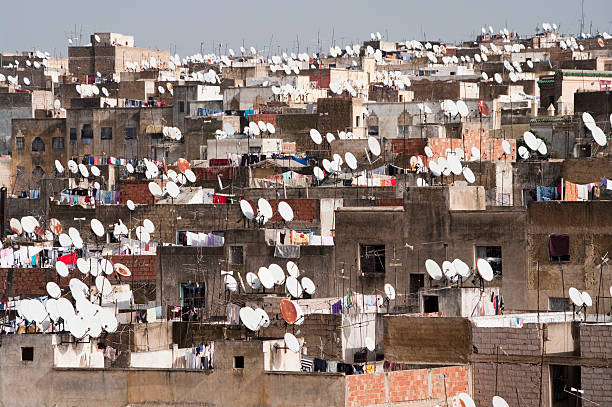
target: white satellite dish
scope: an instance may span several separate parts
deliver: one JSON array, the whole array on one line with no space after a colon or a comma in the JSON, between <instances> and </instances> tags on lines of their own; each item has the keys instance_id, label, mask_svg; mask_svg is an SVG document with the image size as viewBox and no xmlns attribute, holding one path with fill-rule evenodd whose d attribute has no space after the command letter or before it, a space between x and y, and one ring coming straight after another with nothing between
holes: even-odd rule
<instances>
[{"instance_id":1,"label":"white satellite dish","mask_svg":"<svg viewBox=\"0 0 612 407\"><path fill-rule=\"evenodd\" d=\"M135 205L133 201L132 200L128 200L127 203L126 203L129 210L132 211L135 209Z\"/></svg>"},{"instance_id":2,"label":"white satellite dish","mask_svg":"<svg viewBox=\"0 0 612 407\"><path fill-rule=\"evenodd\" d=\"M425 263L426 270L430 277L435 280L439 280L441 279L443 275L442 271L440 267L435 261L431 259L427 259Z\"/></svg>"},{"instance_id":3,"label":"white satellite dish","mask_svg":"<svg viewBox=\"0 0 612 407\"><path fill-rule=\"evenodd\" d=\"M289 333L285 333L284 338L285 346L290 350L295 353L299 353L300 349L299 341L298 340L293 334Z\"/></svg>"},{"instance_id":4,"label":"white satellite dish","mask_svg":"<svg viewBox=\"0 0 612 407\"><path fill-rule=\"evenodd\" d=\"M318 167L315 166L313 170L313 173L317 179L318 180L320 181L324 179L325 175L322 170Z\"/></svg>"},{"instance_id":5,"label":"white satellite dish","mask_svg":"<svg viewBox=\"0 0 612 407\"><path fill-rule=\"evenodd\" d=\"M467 182L471 184L475 182L475 176L472 170L468 167L464 167L462 171L464 177Z\"/></svg>"},{"instance_id":6,"label":"white satellite dish","mask_svg":"<svg viewBox=\"0 0 612 407\"><path fill-rule=\"evenodd\" d=\"M581 292L575 288L570 286L569 291L569 296L571 300L576 306L581 307L584 305L584 300Z\"/></svg>"},{"instance_id":7,"label":"white satellite dish","mask_svg":"<svg viewBox=\"0 0 612 407\"><path fill-rule=\"evenodd\" d=\"M286 279L285 285L287 290L292 297L296 298L300 298L302 294L303 290L302 286L298 280L294 277L290 276Z\"/></svg>"},{"instance_id":8,"label":"white satellite dish","mask_svg":"<svg viewBox=\"0 0 612 407\"><path fill-rule=\"evenodd\" d=\"M537 139L534 134L528 131L523 132L523 137L524 141L529 148L534 151L538 149L538 144Z\"/></svg>"},{"instance_id":9,"label":"white satellite dish","mask_svg":"<svg viewBox=\"0 0 612 407\"><path fill-rule=\"evenodd\" d=\"M296 263L292 261L288 261L286 266L288 274L293 277L296 278L299 276L300 272L298 267Z\"/></svg>"},{"instance_id":10,"label":"white satellite dish","mask_svg":"<svg viewBox=\"0 0 612 407\"><path fill-rule=\"evenodd\" d=\"M503 140L502 143L502 148L503 152L507 155L511 155L512 151L511 145L510 144L507 140Z\"/></svg>"},{"instance_id":11,"label":"white satellite dish","mask_svg":"<svg viewBox=\"0 0 612 407\"><path fill-rule=\"evenodd\" d=\"M283 201L280 201L278 205L278 211L283 219L287 222L291 222L292 221L294 217L294 213L291 207L287 202Z\"/></svg>"},{"instance_id":12,"label":"white satellite dish","mask_svg":"<svg viewBox=\"0 0 612 407\"><path fill-rule=\"evenodd\" d=\"M489 262L486 260L482 258L478 258L477 261L476 267L479 274L485 281L492 281L494 276L492 268Z\"/></svg>"},{"instance_id":13,"label":"white satellite dish","mask_svg":"<svg viewBox=\"0 0 612 407\"><path fill-rule=\"evenodd\" d=\"M246 200L242 199L241 201L240 199L240 207L243 214L247 219L251 220L255 217L253 208L252 207L250 203Z\"/></svg>"},{"instance_id":14,"label":"white satellite dish","mask_svg":"<svg viewBox=\"0 0 612 407\"><path fill-rule=\"evenodd\" d=\"M94 218L93 218L90 223L91 224L91 228L95 235L99 237L100 237L104 236L105 232L104 226L103 225L98 219Z\"/></svg>"},{"instance_id":15,"label":"white satellite dish","mask_svg":"<svg viewBox=\"0 0 612 407\"><path fill-rule=\"evenodd\" d=\"M377 139L369 135L368 140L368 147L374 156L379 156L381 152L381 147Z\"/></svg>"},{"instance_id":16,"label":"white satellite dish","mask_svg":"<svg viewBox=\"0 0 612 407\"><path fill-rule=\"evenodd\" d=\"M176 183L172 181L168 181L166 184L166 189L168 193L171 198L177 198L180 193L180 189Z\"/></svg>"},{"instance_id":17,"label":"white satellite dish","mask_svg":"<svg viewBox=\"0 0 612 407\"><path fill-rule=\"evenodd\" d=\"M271 219L273 215L273 211L272 208L267 200L261 197L258 201L258 213L264 217L267 220Z\"/></svg>"},{"instance_id":18,"label":"white satellite dish","mask_svg":"<svg viewBox=\"0 0 612 407\"><path fill-rule=\"evenodd\" d=\"M261 283L264 287L265 288L270 289L274 287L275 283L274 277L273 276L271 272L265 267L260 267L258 271L257 275Z\"/></svg>"},{"instance_id":19,"label":"white satellite dish","mask_svg":"<svg viewBox=\"0 0 612 407\"><path fill-rule=\"evenodd\" d=\"M373 352L375 349L375 341L370 337L366 337L365 340L365 344L367 349L371 352Z\"/></svg>"},{"instance_id":20,"label":"white satellite dish","mask_svg":"<svg viewBox=\"0 0 612 407\"><path fill-rule=\"evenodd\" d=\"M493 407L509 407L508 403L501 397L499 396L494 396L492 399L492 401Z\"/></svg>"},{"instance_id":21,"label":"white satellite dish","mask_svg":"<svg viewBox=\"0 0 612 407\"><path fill-rule=\"evenodd\" d=\"M61 297L61 290L58 284L56 284L56 283L51 281L46 284L46 290L49 295L53 298L57 299L57 298Z\"/></svg>"},{"instance_id":22,"label":"white satellite dish","mask_svg":"<svg viewBox=\"0 0 612 407\"><path fill-rule=\"evenodd\" d=\"M303 277L301 281L301 284L303 288L304 292L305 292L310 295L314 294L316 289L314 282L309 278L307 277Z\"/></svg>"},{"instance_id":23,"label":"white satellite dish","mask_svg":"<svg viewBox=\"0 0 612 407\"><path fill-rule=\"evenodd\" d=\"M318 130L314 129L311 129L310 132L310 136L314 143L318 145L320 145L322 142L322 137Z\"/></svg>"},{"instance_id":24,"label":"white satellite dish","mask_svg":"<svg viewBox=\"0 0 612 407\"><path fill-rule=\"evenodd\" d=\"M246 279L247 283L251 288L256 290L260 288L262 284L261 283L261 282L255 273L251 272L247 272Z\"/></svg>"}]
</instances>

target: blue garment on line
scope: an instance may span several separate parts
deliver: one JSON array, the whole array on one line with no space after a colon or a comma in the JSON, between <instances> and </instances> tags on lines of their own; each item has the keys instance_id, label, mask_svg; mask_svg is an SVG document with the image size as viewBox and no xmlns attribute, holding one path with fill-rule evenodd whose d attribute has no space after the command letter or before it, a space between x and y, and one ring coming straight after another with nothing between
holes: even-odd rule
<instances>
[{"instance_id":1,"label":"blue garment on line","mask_svg":"<svg viewBox=\"0 0 612 407\"><path fill-rule=\"evenodd\" d=\"M559 199L557 189L556 187L538 186L537 187L537 201L544 201L557 200Z\"/></svg>"}]
</instances>

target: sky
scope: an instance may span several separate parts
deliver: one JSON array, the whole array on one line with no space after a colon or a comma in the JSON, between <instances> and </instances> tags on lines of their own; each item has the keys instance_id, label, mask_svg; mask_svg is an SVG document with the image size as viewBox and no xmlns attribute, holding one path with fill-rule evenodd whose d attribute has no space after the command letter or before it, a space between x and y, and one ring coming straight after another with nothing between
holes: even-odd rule
<instances>
[{"instance_id":1,"label":"sky","mask_svg":"<svg viewBox=\"0 0 612 407\"><path fill-rule=\"evenodd\" d=\"M580 26L581 0L487 0L431 0L427 1L403 0L262 0L256 1L236 0L226 3L221 1L113 0L78 1L72 0L31 0L11 2L10 15L5 14L0 29L0 51L11 52L37 49L47 51L56 56L67 56L68 37L76 31L83 34L82 46L89 42L89 35L94 32L118 32L135 36L135 46L170 50L182 56L193 55L201 50L205 53L216 52L226 53L228 47L237 51L243 43L247 49L252 45L259 50L272 48L273 53L286 50L308 52L316 52L319 42L326 53L333 38L340 47L369 39L370 32L380 32L385 39L400 41L415 39L442 40L451 43L472 39L480 32L481 27L491 25L497 31L505 27L524 36L533 34L537 26L544 22L557 23L562 33L577 33ZM612 0L584 0L585 32L589 29L612 32Z\"/></svg>"}]
</instances>

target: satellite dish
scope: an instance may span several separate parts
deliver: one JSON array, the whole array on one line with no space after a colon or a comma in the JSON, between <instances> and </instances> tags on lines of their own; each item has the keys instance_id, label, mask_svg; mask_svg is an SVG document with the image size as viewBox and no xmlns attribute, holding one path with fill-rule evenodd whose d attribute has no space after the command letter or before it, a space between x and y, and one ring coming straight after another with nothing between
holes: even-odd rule
<instances>
[{"instance_id":1,"label":"satellite dish","mask_svg":"<svg viewBox=\"0 0 612 407\"><path fill-rule=\"evenodd\" d=\"M442 269L443 273L447 279L451 279L457 275L457 272L455 268L453 263L447 260L445 260L442 264Z\"/></svg>"},{"instance_id":2,"label":"satellite dish","mask_svg":"<svg viewBox=\"0 0 612 407\"><path fill-rule=\"evenodd\" d=\"M546 155L548 151L547 152L547 147L543 140L542 140L538 138L537 141L538 145L537 150L541 155Z\"/></svg>"},{"instance_id":3,"label":"satellite dish","mask_svg":"<svg viewBox=\"0 0 612 407\"><path fill-rule=\"evenodd\" d=\"M593 127L595 128L589 129L591 130L591 134L593 138L598 145L603 147L606 146L607 142L606 136L602 129L597 126Z\"/></svg>"},{"instance_id":4,"label":"satellite dish","mask_svg":"<svg viewBox=\"0 0 612 407\"><path fill-rule=\"evenodd\" d=\"M56 299L60 297L61 295L61 290L59 286L59 285L54 282L49 282L46 284L46 288L47 292L52 298Z\"/></svg>"},{"instance_id":5,"label":"satellite dish","mask_svg":"<svg viewBox=\"0 0 612 407\"><path fill-rule=\"evenodd\" d=\"M259 327L261 328L265 328L269 327L271 321L266 311L260 308L256 308L255 311L259 321Z\"/></svg>"},{"instance_id":6,"label":"satellite dish","mask_svg":"<svg viewBox=\"0 0 612 407\"><path fill-rule=\"evenodd\" d=\"M377 139L369 135L368 140L368 147L374 156L379 156L381 152L381 148L379 143Z\"/></svg>"},{"instance_id":7,"label":"satellite dish","mask_svg":"<svg viewBox=\"0 0 612 407\"><path fill-rule=\"evenodd\" d=\"M462 407L476 407L475 403L471 397L466 393L461 393L456 397L458 397L460 401L460 405L462 405Z\"/></svg>"},{"instance_id":8,"label":"satellite dish","mask_svg":"<svg viewBox=\"0 0 612 407\"><path fill-rule=\"evenodd\" d=\"M311 129L310 132L310 136L314 143L318 145L320 145L322 142L322 137L318 130L314 129Z\"/></svg>"},{"instance_id":9,"label":"satellite dish","mask_svg":"<svg viewBox=\"0 0 612 407\"><path fill-rule=\"evenodd\" d=\"M298 340L293 334L289 333L285 333L284 338L284 340L286 347L290 350L295 353L299 353L300 349L299 342Z\"/></svg>"},{"instance_id":10,"label":"satellite dish","mask_svg":"<svg viewBox=\"0 0 612 407\"><path fill-rule=\"evenodd\" d=\"M297 310L293 302L287 299L282 299L280 302L280 310L283 320L289 324L294 324L297 320L298 315Z\"/></svg>"},{"instance_id":11,"label":"satellite dish","mask_svg":"<svg viewBox=\"0 0 612 407\"><path fill-rule=\"evenodd\" d=\"M116 273L124 277L130 277L132 274L130 269L126 266L120 263L115 263L114 265L114 269Z\"/></svg>"},{"instance_id":12,"label":"satellite dish","mask_svg":"<svg viewBox=\"0 0 612 407\"><path fill-rule=\"evenodd\" d=\"M59 238L59 242L60 246L65 247L70 247L72 244L72 240L68 234L64 233L60 233Z\"/></svg>"},{"instance_id":13,"label":"satellite dish","mask_svg":"<svg viewBox=\"0 0 612 407\"><path fill-rule=\"evenodd\" d=\"M166 184L166 189L171 198L177 198L180 193L180 189L176 183L172 181L168 181Z\"/></svg>"},{"instance_id":14,"label":"satellite dish","mask_svg":"<svg viewBox=\"0 0 612 407\"><path fill-rule=\"evenodd\" d=\"M267 220L271 219L273 215L273 211L272 208L269 203L265 198L260 198L258 201L258 214L263 216L265 220Z\"/></svg>"},{"instance_id":15,"label":"satellite dish","mask_svg":"<svg viewBox=\"0 0 612 407\"><path fill-rule=\"evenodd\" d=\"M261 282L255 273L251 272L248 272L246 276L246 280L248 285L253 289L256 290L260 288L262 284L261 283Z\"/></svg>"},{"instance_id":16,"label":"satellite dish","mask_svg":"<svg viewBox=\"0 0 612 407\"><path fill-rule=\"evenodd\" d=\"M591 296L585 291L583 291L581 295L585 306L588 307L592 306L593 304Z\"/></svg>"},{"instance_id":17,"label":"satellite dish","mask_svg":"<svg viewBox=\"0 0 612 407\"><path fill-rule=\"evenodd\" d=\"M430 277L435 280L439 280L441 279L443 275L442 271L440 267L435 261L431 259L427 259L425 263L426 270Z\"/></svg>"},{"instance_id":18,"label":"satellite dish","mask_svg":"<svg viewBox=\"0 0 612 407\"><path fill-rule=\"evenodd\" d=\"M395 289L391 284L387 283L384 286L384 290L386 297L390 300L394 300L396 297L396 293Z\"/></svg>"},{"instance_id":19,"label":"satellite dish","mask_svg":"<svg viewBox=\"0 0 612 407\"><path fill-rule=\"evenodd\" d=\"M278 205L278 211L283 219L287 222L291 222L294 218L294 214L292 209L290 205L286 202L285 201L281 201Z\"/></svg>"},{"instance_id":20,"label":"satellite dish","mask_svg":"<svg viewBox=\"0 0 612 407\"><path fill-rule=\"evenodd\" d=\"M304 292L305 292L310 295L314 294L316 289L314 282L309 278L307 277L303 277L301 281L301 284L303 288Z\"/></svg>"},{"instance_id":21,"label":"satellite dish","mask_svg":"<svg viewBox=\"0 0 612 407\"><path fill-rule=\"evenodd\" d=\"M269 271L276 285L282 285L285 281L285 277L284 270L277 264L272 263L268 268Z\"/></svg>"},{"instance_id":22,"label":"satellite dish","mask_svg":"<svg viewBox=\"0 0 612 407\"><path fill-rule=\"evenodd\" d=\"M131 163L127 163L126 166L126 170L127 168L128 173L132 173L134 172L134 168L132 164Z\"/></svg>"},{"instance_id":23,"label":"satellite dish","mask_svg":"<svg viewBox=\"0 0 612 407\"><path fill-rule=\"evenodd\" d=\"M99 318L101 326L106 332L111 333L115 332L118 327L118 322L115 316L111 311L107 310L100 310L99 314Z\"/></svg>"},{"instance_id":24,"label":"satellite dish","mask_svg":"<svg viewBox=\"0 0 612 407\"><path fill-rule=\"evenodd\" d=\"M575 288L570 286L569 291L569 295L571 300L576 306L581 307L584 305L584 300L581 292Z\"/></svg>"},{"instance_id":25,"label":"satellite dish","mask_svg":"<svg viewBox=\"0 0 612 407\"><path fill-rule=\"evenodd\" d=\"M298 267L296 263L292 261L288 261L286 266L288 274L293 277L296 278L299 276L300 272Z\"/></svg>"},{"instance_id":26,"label":"satellite dish","mask_svg":"<svg viewBox=\"0 0 612 407\"><path fill-rule=\"evenodd\" d=\"M62 164L57 160L55 160L55 167L58 173L60 174L64 173L64 168Z\"/></svg>"},{"instance_id":27,"label":"satellite dish","mask_svg":"<svg viewBox=\"0 0 612 407\"><path fill-rule=\"evenodd\" d=\"M296 298L300 298L303 292L303 290L302 286L298 280L294 277L290 276L286 279L285 285L287 290L292 297Z\"/></svg>"},{"instance_id":28,"label":"satellite dish","mask_svg":"<svg viewBox=\"0 0 612 407\"><path fill-rule=\"evenodd\" d=\"M132 211L135 209L135 205L133 201L132 200L128 200L127 203L126 203L129 210Z\"/></svg>"},{"instance_id":29,"label":"satellite dish","mask_svg":"<svg viewBox=\"0 0 612 407\"><path fill-rule=\"evenodd\" d=\"M94 165L92 166L91 166L90 170L93 176L97 177L100 176L100 171L98 167Z\"/></svg>"},{"instance_id":30,"label":"satellite dish","mask_svg":"<svg viewBox=\"0 0 612 407\"><path fill-rule=\"evenodd\" d=\"M68 276L69 275L69 271L67 265L61 261L57 261L55 265L57 273L58 273L59 276L64 278Z\"/></svg>"},{"instance_id":31,"label":"satellite dish","mask_svg":"<svg viewBox=\"0 0 612 407\"><path fill-rule=\"evenodd\" d=\"M72 173L75 173L79 171L79 168L75 161L71 160L69 160L67 166L68 164L68 167Z\"/></svg>"},{"instance_id":32,"label":"satellite dish","mask_svg":"<svg viewBox=\"0 0 612 407\"><path fill-rule=\"evenodd\" d=\"M250 203L246 200L242 199L241 201L240 199L240 207L243 214L247 219L252 220L254 217L254 212L252 207Z\"/></svg>"},{"instance_id":33,"label":"satellite dish","mask_svg":"<svg viewBox=\"0 0 612 407\"><path fill-rule=\"evenodd\" d=\"M274 134L275 132L275 128L273 124L271 123L267 123L266 126L267 130L270 134Z\"/></svg>"},{"instance_id":34,"label":"satellite dish","mask_svg":"<svg viewBox=\"0 0 612 407\"><path fill-rule=\"evenodd\" d=\"M82 274L87 275L90 273L90 262L87 260L83 258L78 258L76 263L77 267L77 268Z\"/></svg>"},{"instance_id":35,"label":"satellite dish","mask_svg":"<svg viewBox=\"0 0 612 407\"><path fill-rule=\"evenodd\" d=\"M503 140L502 143L502 148L503 152L507 155L511 155L512 151L511 145L510 144L507 140Z\"/></svg>"},{"instance_id":36,"label":"satellite dish","mask_svg":"<svg viewBox=\"0 0 612 407\"><path fill-rule=\"evenodd\" d=\"M466 104L463 100L459 100L456 102L456 106L459 113L462 117L467 117L469 114L469 110Z\"/></svg>"},{"instance_id":37,"label":"satellite dish","mask_svg":"<svg viewBox=\"0 0 612 407\"><path fill-rule=\"evenodd\" d=\"M523 139L527 146L532 150L537 150L538 146L537 138L536 138L534 134L526 130L523 134Z\"/></svg>"},{"instance_id":38,"label":"satellite dish","mask_svg":"<svg viewBox=\"0 0 612 407\"><path fill-rule=\"evenodd\" d=\"M492 281L494 276L493 271L489 262L486 260L482 258L478 258L477 261L476 267L479 274L485 281Z\"/></svg>"},{"instance_id":39,"label":"satellite dish","mask_svg":"<svg viewBox=\"0 0 612 407\"><path fill-rule=\"evenodd\" d=\"M503 81L502 77L499 73L495 73L494 76L494 80L499 84L501 84Z\"/></svg>"},{"instance_id":40,"label":"satellite dish","mask_svg":"<svg viewBox=\"0 0 612 407\"><path fill-rule=\"evenodd\" d=\"M499 396L494 396L492 400L493 407L509 407L508 403L501 397Z\"/></svg>"},{"instance_id":41,"label":"satellite dish","mask_svg":"<svg viewBox=\"0 0 612 407\"><path fill-rule=\"evenodd\" d=\"M353 170L357 169L357 161L355 156L350 152L346 152L345 155L345 161L349 168Z\"/></svg>"},{"instance_id":42,"label":"satellite dish","mask_svg":"<svg viewBox=\"0 0 612 407\"><path fill-rule=\"evenodd\" d=\"M320 181L324 179L325 175L322 170L318 167L315 166L313 170L313 172L316 178Z\"/></svg>"},{"instance_id":43,"label":"satellite dish","mask_svg":"<svg viewBox=\"0 0 612 407\"><path fill-rule=\"evenodd\" d=\"M469 267L466 263L459 259L455 259L452 263L455 270L457 274L463 278L467 278L471 273L471 271Z\"/></svg>"},{"instance_id":44,"label":"satellite dish","mask_svg":"<svg viewBox=\"0 0 612 407\"><path fill-rule=\"evenodd\" d=\"M100 237L104 236L105 232L104 226L103 225L98 219L94 218L93 218L90 223L92 231L93 231L96 236Z\"/></svg>"},{"instance_id":45,"label":"satellite dish","mask_svg":"<svg viewBox=\"0 0 612 407\"><path fill-rule=\"evenodd\" d=\"M523 146L520 146L518 149L518 153L520 157L526 160L527 159L530 157L530 154L527 148Z\"/></svg>"},{"instance_id":46,"label":"satellite dish","mask_svg":"<svg viewBox=\"0 0 612 407\"><path fill-rule=\"evenodd\" d=\"M238 284L236 280L232 275L226 274L224 276L224 282L226 286L227 289L231 292L237 292L238 288Z\"/></svg>"},{"instance_id":47,"label":"satellite dish","mask_svg":"<svg viewBox=\"0 0 612 407\"><path fill-rule=\"evenodd\" d=\"M152 221L148 219L144 219L143 222L143 227L146 232L150 234L154 233L155 229L155 227Z\"/></svg>"},{"instance_id":48,"label":"satellite dish","mask_svg":"<svg viewBox=\"0 0 612 407\"><path fill-rule=\"evenodd\" d=\"M259 317L255 311L255 310L250 307L242 307L239 312L241 322L245 325L246 328L252 331L256 331L260 329L260 324Z\"/></svg>"},{"instance_id":49,"label":"satellite dish","mask_svg":"<svg viewBox=\"0 0 612 407\"><path fill-rule=\"evenodd\" d=\"M95 278L95 285L98 291L104 296L108 296L108 295L112 290L112 286L109 280L105 277L101 275L99 275L99 276Z\"/></svg>"},{"instance_id":50,"label":"satellite dish","mask_svg":"<svg viewBox=\"0 0 612 407\"><path fill-rule=\"evenodd\" d=\"M161 197L163 194L161 187L156 183L154 182L149 182L148 186L149 190L154 197Z\"/></svg>"},{"instance_id":51,"label":"satellite dish","mask_svg":"<svg viewBox=\"0 0 612 407\"><path fill-rule=\"evenodd\" d=\"M326 141L330 144L335 140L335 136L331 133L329 131L326 135Z\"/></svg>"},{"instance_id":52,"label":"satellite dish","mask_svg":"<svg viewBox=\"0 0 612 407\"><path fill-rule=\"evenodd\" d=\"M434 154L430 146L425 146L424 148L424 152L425 154L428 158L432 158Z\"/></svg>"},{"instance_id":53,"label":"satellite dish","mask_svg":"<svg viewBox=\"0 0 612 407\"><path fill-rule=\"evenodd\" d=\"M467 182L471 184L475 182L475 176L472 170L468 167L464 167L462 171L464 177Z\"/></svg>"},{"instance_id":54,"label":"satellite dish","mask_svg":"<svg viewBox=\"0 0 612 407\"><path fill-rule=\"evenodd\" d=\"M271 272L265 267L260 267L258 271L257 275L261 283L264 287L265 288L270 289L274 287L275 281L273 276Z\"/></svg>"}]
</instances>

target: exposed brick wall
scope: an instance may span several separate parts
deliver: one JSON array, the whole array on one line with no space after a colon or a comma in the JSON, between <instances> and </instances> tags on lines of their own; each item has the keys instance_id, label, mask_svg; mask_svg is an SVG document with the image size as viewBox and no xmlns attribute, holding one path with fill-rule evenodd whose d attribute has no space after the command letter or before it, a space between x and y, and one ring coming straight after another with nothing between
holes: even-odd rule
<instances>
[{"instance_id":1,"label":"exposed brick wall","mask_svg":"<svg viewBox=\"0 0 612 407\"><path fill-rule=\"evenodd\" d=\"M55 268L15 268L11 269L3 268L0 271L0 296L26 296L26 297L47 295L46 284L50 281L56 281L62 288L67 289L71 278L83 279L83 274L76 268L70 271L69 275L64 278L58 278ZM157 271L157 257L150 255L139 255L137 256L112 256L111 260L113 263L118 262L124 264L132 271L134 278L129 277L129 281L142 282L155 282ZM111 282L115 283L119 281L117 273L114 273L108 277ZM85 283L94 285L94 280L92 276L90 279L86 278Z\"/></svg>"},{"instance_id":2,"label":"exposed brick wall","mask_svg":"<svg viewBox=\"0 0 612 407\"><path fill-rule=\"evenodd\" d=\"M462 139L452 138L428 138L429 144L434 154L435 159L441 156L446 156L445 152L447 148L453 150L458 147L463 149L467 159L471 159L471 148L475 147L480 150L483 161L498 160L502 160L506 159L511 162L516 161L516 140L512 139L507 139L512 149L512 153L505 158L502 146L503 140L490 138L488 130L484 129L464 128L462 132Z\"/></svg>"},{"instance_id":3,"label":"exposed brick wall","mask_svg":"<svg viewBox=\"0 0 612 407\"><path fill-rule=\"evenodd\" d=\"M143 183L121 183L119 189L120 187L120 203L125 204L128 200L132 200L136 204L153 204L155 200L148 188L148 181Z\"/></svg>"},{"instance_id":4,"label":"exposed brick wall","mask_svg":"<svg viewBox=\"0 0 612 407\"><path fill-rule=\"evenodd\" d=\"M499 364L497 374L497 393L495 380L496 376L495 363L473 363L472 368L474 393L473 398L477 406L483 406L490 405L493 396L498 395L502 397L512 405L516 405L517 395L516 390L519 389L520 407L536 407L539 405L540 389L540 366L528 364ZM547 379L544 380L542 401L547 400Z\"/></svg>"},{"instance_id":5,"label":"exposed brick wall","mask_svg":"<svg viewBox=\"0 0 612 407\"><path fill-rule=\"evenodd\" d=\"M266 123L272 123L276 128L276 114L266 113L262 113L258 114L254 114L248 115L248 119L257 123L258 121L262 121Z\"/></svg>"},{"instance_id":6,"label":"exposed brick wall","mask_svg":"<svg viewBox=\"0 0 612 407\"><path fill-rule=\"evenodd\" d=\"M499 353L504 352L509 355L520 355L537 356L541 355L541 346L540 333L536 324L527 324L522 328L508 328L472 327L472 340L473 344L478 350L478 354L496 355L497 351L496 346L501 346Z\"/></svg>"},{"instance_id":7,"label":"exposed brick wall","mask_svg":"<svg viewBox=\"0 0 612 407\"><path fill-rule=\"evenodd\" d=\"M590 325L582 324L580 327L580 352L582 357L592 358L607 359L612 358L612 325ZM603 406L607 406L612 405L612 368L597 368L581 367L581 387L584 392L584 396L593 401Z\"/></svg>"},{"instance_id":8,"label":"exposed brick wall","mask_svg":"<svg viewBox=\"0 0 612 407\"><path fill-rule=\"evenodd\" d=\"M382 198L378 200L378 206L403 206L403 198Z\"/></svg>"},{"instance_id":9,"label":"exposed brick wall","mask_svg":"<svg viewBox=\"0 0 612 407\"><path fill-rule=\"evenodd\" d=\"M446 397L450 398L462 392L470 393L469 384L469 378L470 372L468 366L452 366L432 369L419 369L369 374L346 376L346 407L379 405L385 403L400 403L422 401L427 401L427 406L436 403L442 404Z\"/></svg>"},{"instance_id":10,"label":"exposed brick wall","mask_svg":"<svg viewBox=\"0 0 612 407\"><path fill-rule=\"evenodd\" d=\"M217 181L218 174L222 180L230 180L233 178L233 174L232 167L226 166L228 167L202 167L192 168L192 170L196 176L197 181Z\"/></svg>"},{"instance_id":11,"label":"exposed brick wall","mask_svg":"<svg viewBox=\"0 0 612 407\"><path fill-rule=\"evenodd\" d=\"M612 368L599 368L581 367L581 389L584 390L584 396L601 406L612 406Z\"/></svg>"}]
</instances>

